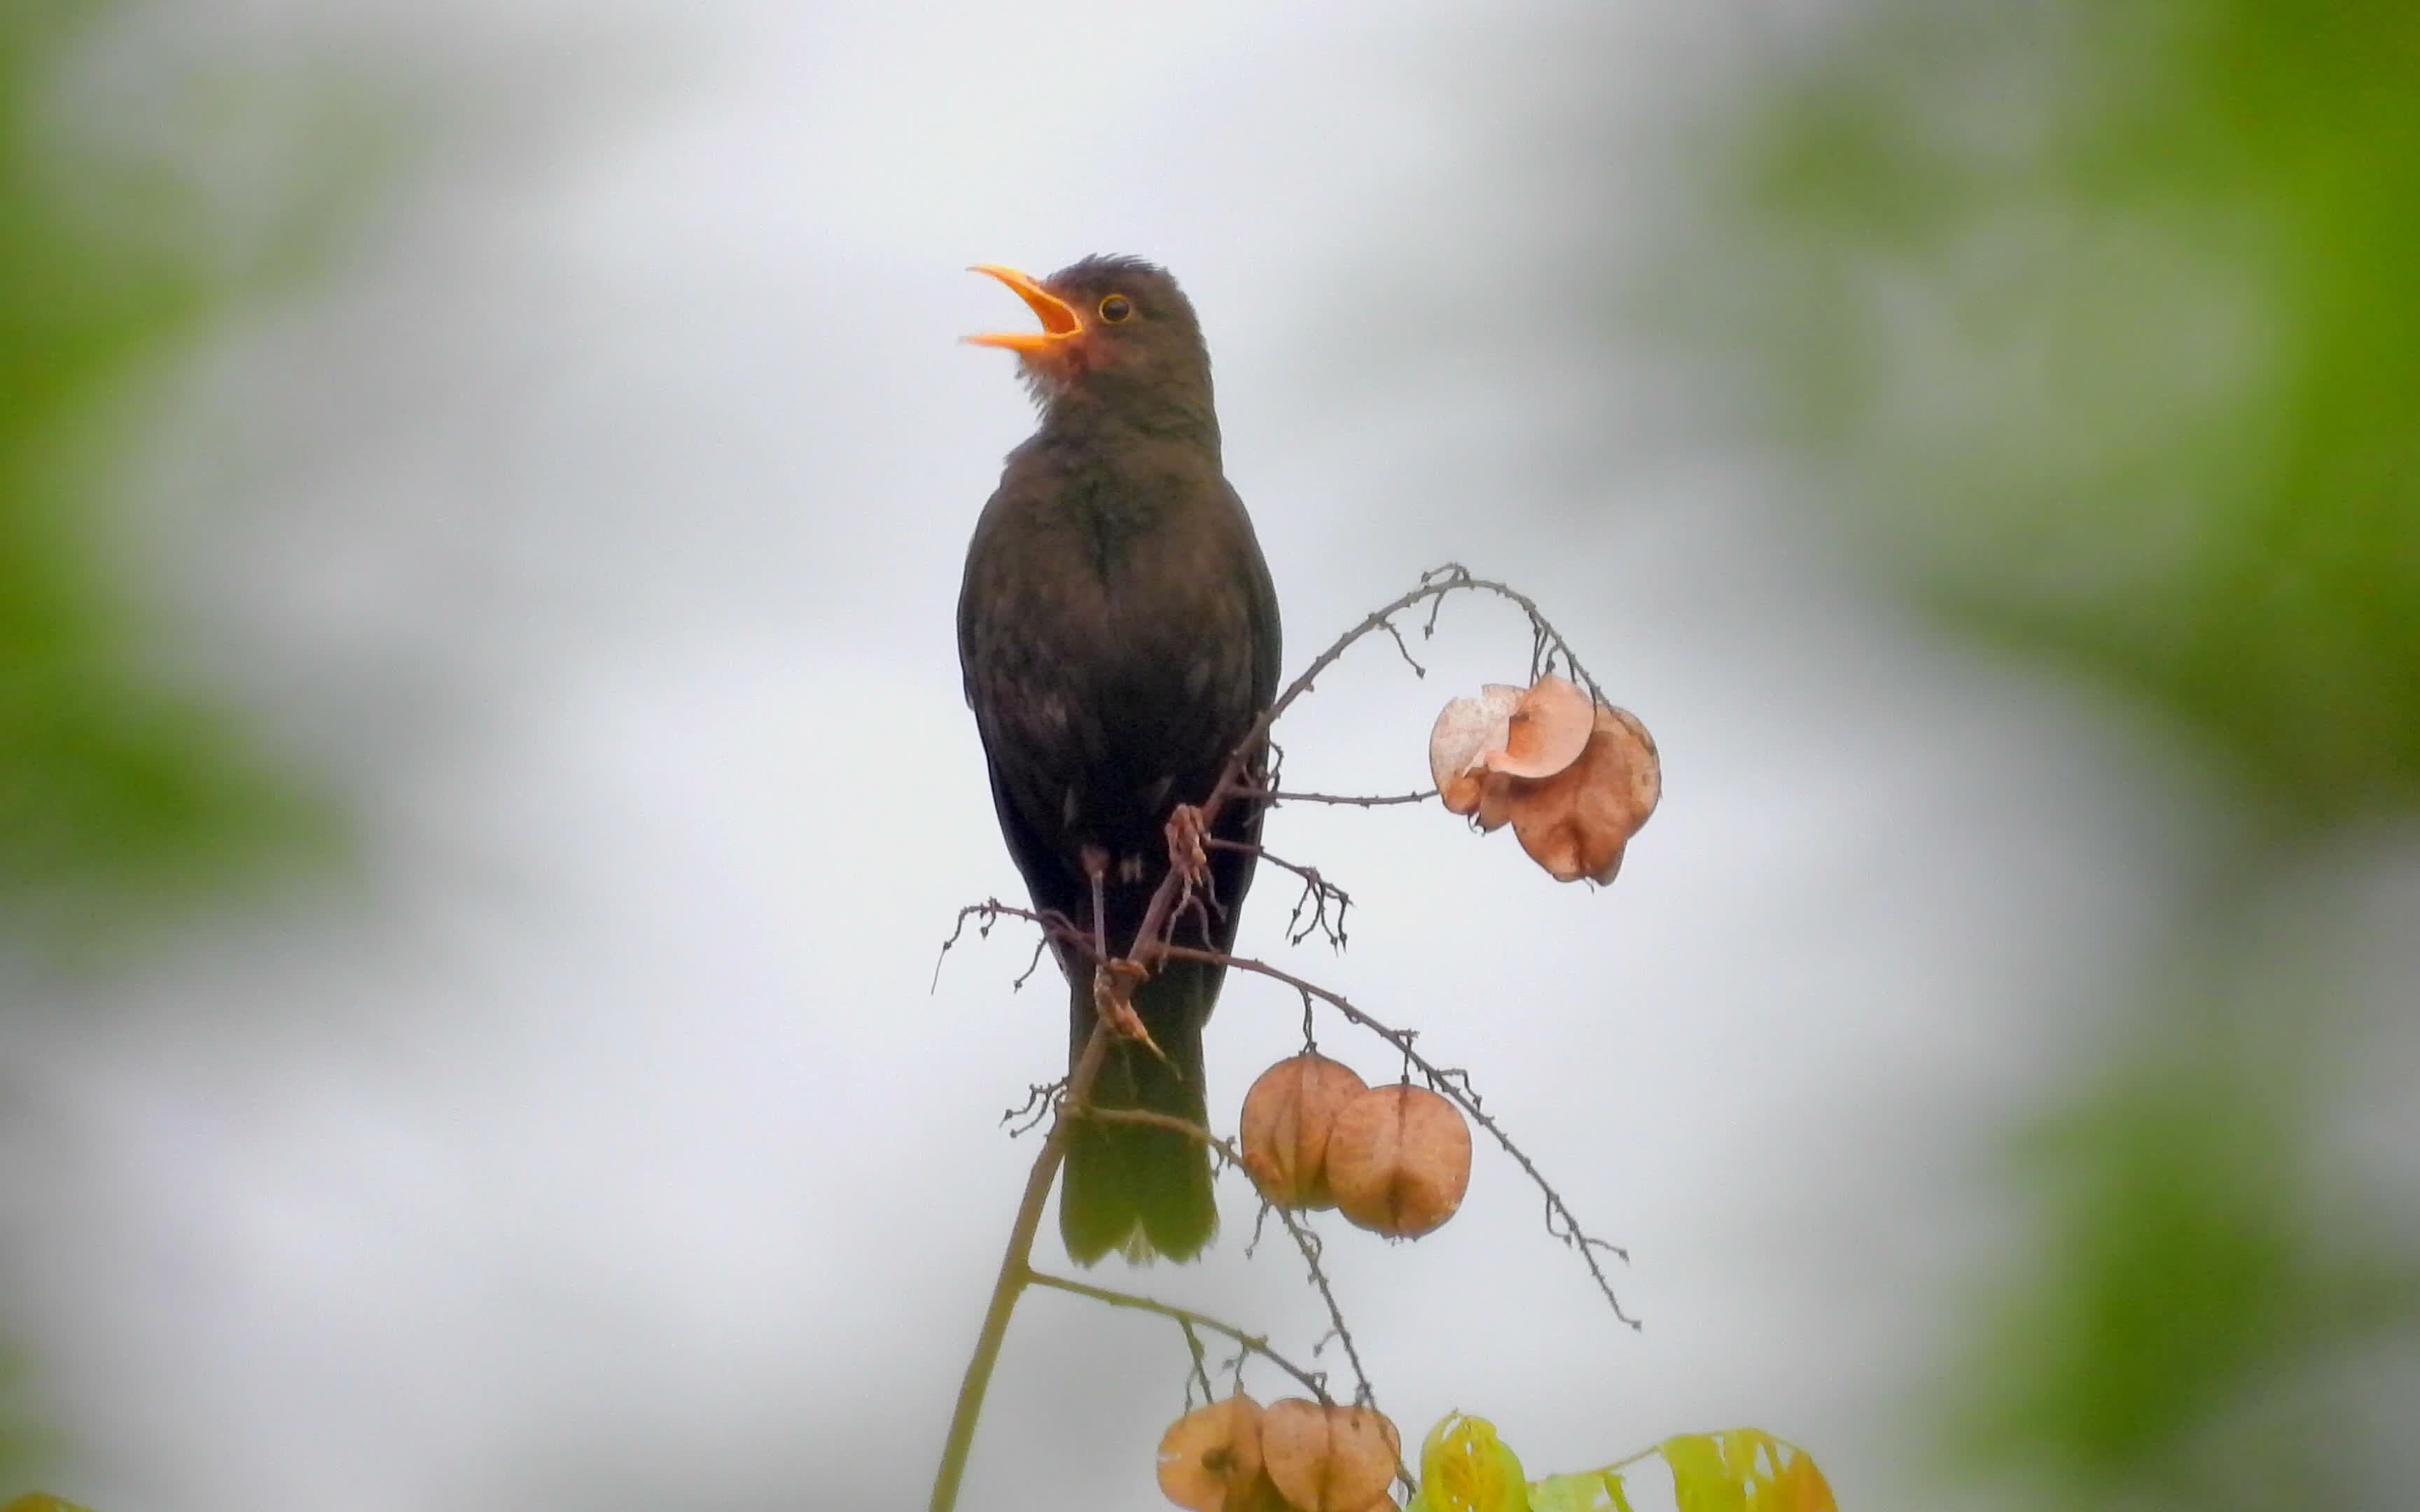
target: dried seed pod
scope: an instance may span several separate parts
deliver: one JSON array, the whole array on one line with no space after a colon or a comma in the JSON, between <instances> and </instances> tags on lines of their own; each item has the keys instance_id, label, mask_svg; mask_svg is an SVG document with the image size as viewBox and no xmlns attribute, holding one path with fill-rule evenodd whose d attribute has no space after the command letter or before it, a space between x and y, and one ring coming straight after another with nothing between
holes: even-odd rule
<instances>
[{"instance_id":1,"label":"dried seed pod","mask_svg":"<svg viewBox=\"0 0 2420 1512\"><path fill-rule=\"evenodd\" d=\"M1462 1115L1450 1101L1429 1088L1402 1084L1369 1088L1345 1105L1330 1134L1326 1167L1329 1188L1346 1218L1359 1227L1394 1237L1416 1238L1438 1227L1455 1212L1466 1191L1471 1163L1471 1138Z\"/></svg>"},{"instance_id":2,"label":"dried seed pod","mask_svg":"<svg viewBox=\"0 0 2420 1512\"><path fill-rule=\"evenodd\" d=\"M1601 704L1595 708L1590 737L1579 759L1557 775L1535 782L1512 782L1500 802L1527 853L1559 881L1590 880L1607 884L1619 872L1628 839L1646 823L1660 800L1660 763L1654 743L1635 715Z\"/></svg>"},{"instance_id":3,"label":"dried seed pod","mask_svg":"<svg viewBox=\"0 0 2420 1512\"><path fill-rule=\"evenodd\" d=\"M1549 672L1525 692L1508 718L1502 748L1486 750L1481 761L1488 770L1519 779L1539 779L1559 773L1578 759L1591 737L1593 704L1588 694L1569 680Z\"/></svg>"},{"instance_id":4,"label":"dried seed pod","mask_svg":"<svg viewBox=\"0 0 2420 1512\"><path fill-rule=\"evenodd\" d=\"M1452 699L1440 713L1431 733L1430 755L1433 782L1448 810L1467 815L1478 807L1485 755L1504 748L1511 719L1527 690L1505 685L1486 685L1479 696Z\"/></svg>"},{"instance_id":5,"label":"dried seed pod","mask_svg":"<svg viewBox=\"0 0 2420 1512\"><path fill-rule=\"evenodd\" d=\"M1400 1441L1393 1424L1373 1409L1290 1398L1271 1405L1262 1422L1263 1460L1269 1476L1289 1505L1300 1512L1373 1512L1384 1503L1396 1468Z\"/></svg>"},{"instance_id":6,"label":"dried seed pod","mask_svg":"<svg viewBox=\"0 0 2420 1512\"><path fill-rule=\"evenodd\" d=\"M1316 1209L1334 1207L1325 1178L1326 1152L1336 1116L1349 1100L1365 1089L1365 1083L1350 1068L1312 1052L1280 1060L1263 1072L1247 1094L1239 1121L1242 1161L1264 1198L1282 1207Z\"/></svg>"},{"instance_id":7,"label":"dried seed pod","mask_svg":"<svg viewBox=\"0 0 2420 1512\"><path fill-rule=\"evenodd\" d=\"M1194 1512L1226 1512L1231 1506L1243 1507L1263 1470L1261 1433L1262 1410L1250 1396L1238 1394L1186 1413L1169 1427L1158 1446L1157 1472L1159 1487L1171 1503Z\"/></svg>"}]
</instances>

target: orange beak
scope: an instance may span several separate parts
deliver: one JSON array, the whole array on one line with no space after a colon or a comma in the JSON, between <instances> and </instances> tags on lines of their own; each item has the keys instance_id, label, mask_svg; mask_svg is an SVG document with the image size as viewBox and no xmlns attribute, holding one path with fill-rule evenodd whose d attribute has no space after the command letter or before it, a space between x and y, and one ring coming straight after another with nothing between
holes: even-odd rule
<instances>
[{"instance_id":1,"label":"orange beak","mask_svg":"<svg viewBox=\"0 0 2420 1512\"><path fill-rule=\"evenodd\" d=\"M1001 265L975 265L969 270L996 278L1023 299L1040 319L1044 329L1039 332L1002 332L975 334L963 338L967 343L1002 347L1030 356L1051 350L1061 343L1081 334L1081 324L1074 309L1022 271Z\"/></svg>"}]
</instances>

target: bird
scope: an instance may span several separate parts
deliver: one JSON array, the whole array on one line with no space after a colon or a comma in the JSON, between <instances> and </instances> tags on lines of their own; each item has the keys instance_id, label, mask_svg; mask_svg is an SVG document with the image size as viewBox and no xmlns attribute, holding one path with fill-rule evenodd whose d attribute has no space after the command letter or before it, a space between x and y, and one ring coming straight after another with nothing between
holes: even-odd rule
<instances>
[{"instance_id":1,"label":"bird","mask_svg":"<svg viewBox=\"0 0 2420 1512\"><path fill-rule=\"evenodd\" d=\"M1039 280L1003 264L973 267L1019 295L1043 329L970 334L969 343L1011 350L1040 413L1036 431L1010 453L969 543L956 616L964 692L981 737L999 828L1038 913L1104 941L1110 957L1125 955L1171 862L1170 824L1180 806L1201 806L1276 695L1281 654L1279 599L1249 513L1225 476L1207 348L1193 306L1168 270L1135 256L1094 255ZM1078 1119L1070 1126L1060 1198L1061 1233L1071 1258L1088 1267L1116 1250L1134 1262L1197 1257L1218 1228L1208 1149L1178 1130ZM1131 1002L1152 1044L1114 1039L1090 1094L1094 1108L1146 1110L1203 1125L1207 1109L1201 1038L1226 973L1220 964L1164 959L1132 989ZM1254 870L1264 803L1228 801L1215 817L1201 910L1187 909L1181 943L1230 954ZM1097 1014L1092 955L1063 938L1051 941L1069 989L1070 1066L1089 1042ZM1255 780L1265 775L1265 732L1248 760Z\"/></svg>"}]
</instances>

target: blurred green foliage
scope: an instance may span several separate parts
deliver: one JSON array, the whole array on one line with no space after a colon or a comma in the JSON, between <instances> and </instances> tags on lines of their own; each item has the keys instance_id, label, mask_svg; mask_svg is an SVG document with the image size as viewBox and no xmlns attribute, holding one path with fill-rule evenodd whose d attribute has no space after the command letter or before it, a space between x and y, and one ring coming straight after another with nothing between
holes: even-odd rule
<instances>
[{"instance_id":1,"label":"blurred green foliage","mask_svg":"<svg viewBox=\"0 0 2420 1512\"><path fill-rule=\"evenodd\" d=\"M2224 1507L2379 1504L2381 1489L2335 1431L2325 1383L2351 1362L2420 1362L2420 1259L2368 1233L2363 1219L2408 1203L2409 1168L2381 1179L2328 1160L2331 1076L2360 1031L2357 1004L2330 1000L2324 964L2241 926L2274 889L2305 883L2349 832L2374 841L2420 799L2420 8L2407 0L2071 0L2001 7L1883 0L1786 61L1709 164L1714 217L1691 228L1667 274L1715 338L1703 350L1757 399L1756 423L1823 485L1862 540L1945 625L2082 678L2181 738L2168 748L2224 777L2244 842L2144 963L2139 997L2116 996L2097 1065L2022 1137L2014 1175L2037 1219L2027 1242L1987 1279L1954 1385L1956 1468L2028 1489L2027 1504Z\"/></svg>"},{"instance_id":2,"label":"blurred green foliage","mask_svg":"<svg viewBox=\"0 0 2420 1512\"><path fill-rule=\"evenodd\" d=\"M1735 271L1720 292L1737 343L1752 352L1777 430L1836 465L1843 495L1929 602L1966 628L2082 671L2179 720L2243 778L2245 796L2290 826L2420 800L2420 16L2408 0L2069 0L2031 6L1890 4L1756 120L1723 233Z\"/></svg>"},{"instance_id":3,"label":"blurred green foliage","mask_svg":"<svg viewBox=\"0 0 2420 1512\"><path fill-rule=\"evenodd\" d=\"M332 810L268 755L239 716L179 686L162 655L173 640L116 572L116 497L130 456L142 446L146 390L237 297L257 286L263 267L230 255L225 228L171 165L134 161L77 136L55 107L55 87L97 32L129 8L88 1L17 0L0 8L0 945L50 952L112 944L170 905L214 894L323 846L334 834Z\"/></svg>"},{"instance_id":4,"label":"blurred green foliage","mask_svg":"<svg viewBox=\"0 0 2420 1512\"><path fill-rule=\"evenodd\" d=\"M0 1028L42 1006L27 989L35 974L7 967L89 961L195 905L333 854L341 831L338 810L306 777L271 756L240 714L185 686L170 657L177 637L124 570L131 520L120 502L162 379L218 319L246 298L303 270L356 176L296 186L278 225L231 227L193 183L192 164L103 145L64 107L63 83L137 7L101 0L8 0L0 5ZM0 1495L13 1494L47 1449L23 1363L0 1351Z\"/></svg>"}]
</instances>

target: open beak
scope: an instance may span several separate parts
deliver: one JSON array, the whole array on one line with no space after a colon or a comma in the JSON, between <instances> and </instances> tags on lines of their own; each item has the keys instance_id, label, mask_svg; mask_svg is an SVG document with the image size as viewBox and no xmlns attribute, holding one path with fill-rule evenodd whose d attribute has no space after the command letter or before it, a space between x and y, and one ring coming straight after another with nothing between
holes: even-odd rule
<instances>
[{"instance_id":1,"label":"open beak","mask_svg":"<svg viewBox=\"0 0 2420 1512\"><path fill-rule=\"evenodd\" d=\"M1053 349L1061 343L1081 333L1081 326L1075 310L1021 270L1001 265L973 265L970 270L1000 280L1025 301L1043 323L1041 332L996 332L965 336L967 343L1002 347L1031 356Z\"/></svg>"}]
</instances>

